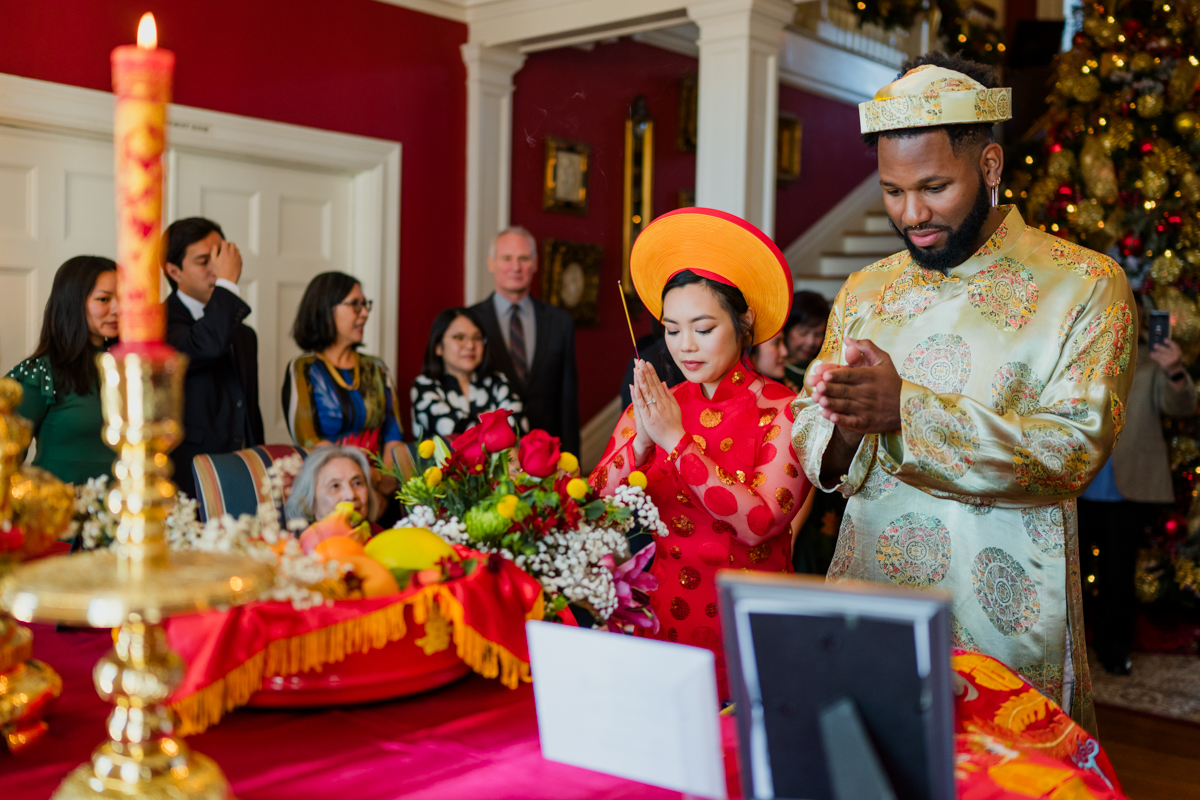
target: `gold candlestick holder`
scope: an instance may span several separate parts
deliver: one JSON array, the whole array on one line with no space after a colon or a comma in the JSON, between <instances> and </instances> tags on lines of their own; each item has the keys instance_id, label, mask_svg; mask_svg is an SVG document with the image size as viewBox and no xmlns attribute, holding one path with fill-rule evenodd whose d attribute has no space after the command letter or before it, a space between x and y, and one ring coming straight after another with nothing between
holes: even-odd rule
<instances>
[{"instance_id":1,"label":"gold candlestick holder","mask_svg":"<svg viewBox=\"0 0 1200 800\"><path fill-rule=\"evenodd\" d=\"M97 663L93 676L100 696L115 706L106 726L110 738L61 783L53 798L156 798L222 800L231 797L228 784L215 762L191 751L175 732L175 716L165 703L182 678L182 661L169 649L162 623L168 616L250 601L273 581L271 568L239 555L167 551L164 522L175 498L168 453L180 440L186 358L163 344L123 345L99 357L105 440L119 452L114 468L116 483L106 500L111 511L119 517L114 549L40 560L13 571L0 584L0 605L19 620L57 621L101 627L119 627L114 649Z\"/></svg>"},{"instance_id":2,"label":"gold candlestick holder","mask_svg":"<svg viewBox=\"0 0 1200 800\"><path fill-rule=\"evenodd\" d=\"M69 488L50 474L35 468L23 468L21 462L31 439L31 425L16 413L23 393L22 385L10 379L0 379L0 547L0 576L21 561L44 553L69 524L73 497ZM48 729L42 715L50 703L61 694L62 680L54 670L42 662L32 659L32 632L0 612L0 734L9 750L16 753L37 741Z\"/></svg>"}]
</instances>

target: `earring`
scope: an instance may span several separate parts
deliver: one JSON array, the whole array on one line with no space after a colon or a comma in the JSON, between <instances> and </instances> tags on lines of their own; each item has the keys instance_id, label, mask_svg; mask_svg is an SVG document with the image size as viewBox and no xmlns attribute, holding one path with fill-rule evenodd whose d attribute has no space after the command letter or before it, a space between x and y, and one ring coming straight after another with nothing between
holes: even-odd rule
<instances>
[{"instance_id":1,"label":"earring","mask_svg":"<svg viewBox=\"0 0 1200 800\"><path fill-rule=\"evenodd\" d=\"M992 207L995 207L999 205L999 182L998 182L990 187L990 198Z\"/></svg>"}]
</instances>

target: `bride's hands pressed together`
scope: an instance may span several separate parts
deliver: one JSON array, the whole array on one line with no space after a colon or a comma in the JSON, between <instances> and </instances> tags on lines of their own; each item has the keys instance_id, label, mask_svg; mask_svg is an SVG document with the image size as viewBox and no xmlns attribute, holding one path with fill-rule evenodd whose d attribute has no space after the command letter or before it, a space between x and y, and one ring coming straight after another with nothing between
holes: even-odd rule
<instances>
[{"instance_id":1,"label":"bride's hands pressed together","mask_svg":"<svg viewBox=\"0 0 1200 800\"><path fill-rule=\"evenodd\" d=\"M669 452L678 445L685 435L680 407L674 396L659 378L651 365L640 359L635 365L632 398L637 432L634 441L634 451L638 464L644 464L656 445Z\"/></svg>"}]
</instances>

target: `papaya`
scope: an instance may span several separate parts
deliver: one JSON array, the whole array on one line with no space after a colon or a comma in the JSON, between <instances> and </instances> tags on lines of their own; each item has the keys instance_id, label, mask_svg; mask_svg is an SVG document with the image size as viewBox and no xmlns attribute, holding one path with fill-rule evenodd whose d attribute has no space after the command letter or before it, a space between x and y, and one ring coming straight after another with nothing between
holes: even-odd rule
<instances>
[{"instance_id":1,"label":"papaya","mask_svg":"<svg viewBox=\"0 0 1200 800\"><path fill-rule=\"evenodd\" d=\"M312 554L319 543L331 537L341 536L350 538L363 544L370 538L370 524L355 512L352 503L338 503L333 512L309 526L299 537L301 546L305 553Z\"/></svg>"},{"instance_id":2,"label":"papaya","mask_svg":"<svg viewBox=\"0 0 1200 800\"><path fill-rule=\"evenodd\" d=\"M365 555L352 555L339 556L336 560L340 563L350 565L355 575L361 582L361 590L364 597L374 597L398 592L400 588L395 578L389 569L375 560Z\"/></svg>"},{"instance_id":3,"label":"papaya","mask_svg":"<svg viewBox=\"0 0 1200 800\"><path fill-rule=\"evenodd\" d=\"M313 553L325 561L332 560L338 560L347 555L360 555L364 553L364 546L357 541L346 536L332 536L317 543Z\"/></svg>"},{"instance_id":4,"label":"papaya","mask_svg":"<svg viewBox=\"0 0 1200 800\"><path fill-rule=\"evenodd\" d=\"M437 535L423 528L403 528L387 530L379 533L367 543L364 549L366 555L392 570L405 570L415 572L435 567L441 559L446 558L456 561L460 559L452 547Z\"/></svg>"}]
</instances>

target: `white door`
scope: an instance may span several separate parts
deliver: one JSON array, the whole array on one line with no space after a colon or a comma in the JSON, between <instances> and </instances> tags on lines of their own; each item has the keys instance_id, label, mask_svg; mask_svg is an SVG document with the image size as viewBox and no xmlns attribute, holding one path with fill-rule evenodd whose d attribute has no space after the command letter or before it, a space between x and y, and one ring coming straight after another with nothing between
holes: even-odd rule
<instances>
[{"instance_id":1,"label":"white door","mask_svg":"<svg viewBox=\"0 0 1200 800\"><path fill-rule=\"evenodd\" d=\"M202 216L219 223L228 239L237 244L243 256L242 295L253 311L246 321L257 332L260 402L267 443L290 443L281 402L281 392L286 363L299 352L290 334L296 311L307 284L318 273L334 270L351 272L351 175L261 164L190 153L172 154L170 177L171 219ZM376 314L368 331L368 344L378 348L378 318Z\"/></svg>"},{"instance_id":2,"label":"white door","mask_svg":"<svg viewBox=\"0 0 1200 800\"><path fill-rule=\"evenodd\" d=\"M116 233L112 142L9 128L0 128L0 374L5 373L33 352L38 340L44 310L58 266L76 255L96 255L114 258Z\"/></svg>"}]
</instances>

